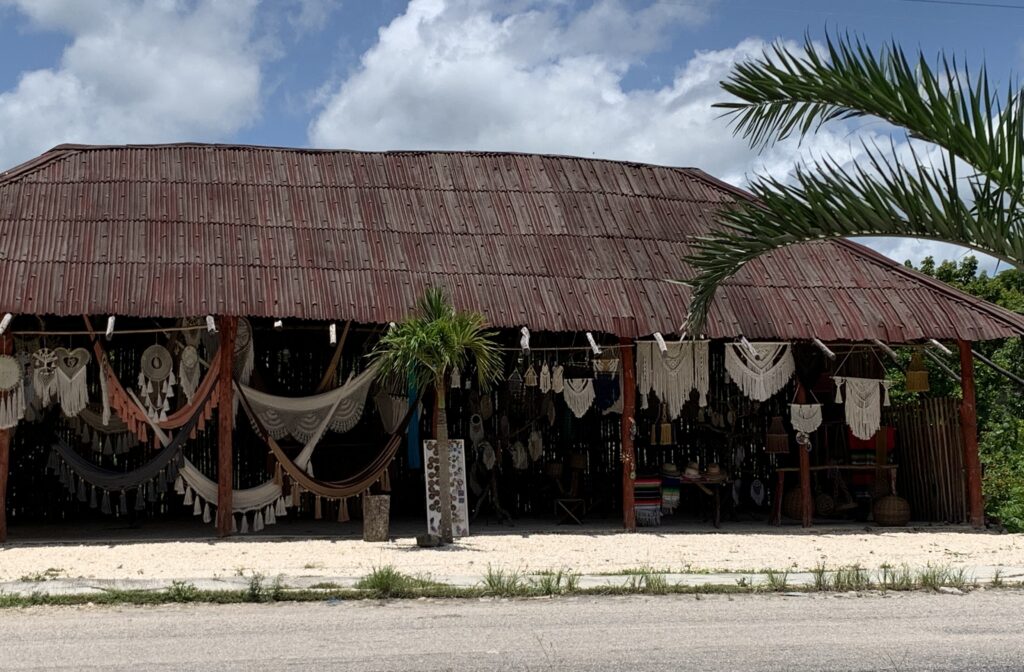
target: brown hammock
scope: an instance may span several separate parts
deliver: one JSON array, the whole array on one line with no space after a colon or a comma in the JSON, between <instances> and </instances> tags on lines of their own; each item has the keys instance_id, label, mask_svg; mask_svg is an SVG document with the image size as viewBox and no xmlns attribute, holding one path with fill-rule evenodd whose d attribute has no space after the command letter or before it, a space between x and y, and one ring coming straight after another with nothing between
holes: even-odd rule
<instances>
[{"instance_id":1,"label":"brown hammock","mask_svg":"<svg viewBox=\"0 0 1024 672\"><path fill-rule=\"evenodd\" d=\"M89 316L83 316L88 331L92 333L92 343L94 352L101 369L101 374L106 376L111 407L124 422L130 432L134 434L142 441L148 441L149 421L143 409L131 397L118 378L109 362L108 356L91 324ZM171 430L180 428L192 418L201 406L198 423L192 429L189 438L195 438L198 432L204 431L206 426L219 402L219 360L222 352L218 349L202 382L197 389L191 402L168 416L166 420L155 421L156 426L164 430Z\"/></svg>"},{"instance_id":2,"label":"brown hammock","mask_svg":"<svg viewBox=\"0 0 1024 672\"><path fill-rule=\"evenodd\" d=\"M418 400L410 406L401 423L386 443L383 449L370 464L351 477L337 481L324 481L311 477L290 458L265 428L251 408L244 393L236 383L233 386L243 408L261 437L268 445L278 464L275 473L275 479L284 487L282 469L290 480L294 499L296 488L312 493L317 497L316 508L319 518L320 498L340 501L339 521L348 520L346 498L366 493L373 484L379 482L384 490L389 490L387 470L395 455L411 419Z\"/></svg>"}]
</instances>

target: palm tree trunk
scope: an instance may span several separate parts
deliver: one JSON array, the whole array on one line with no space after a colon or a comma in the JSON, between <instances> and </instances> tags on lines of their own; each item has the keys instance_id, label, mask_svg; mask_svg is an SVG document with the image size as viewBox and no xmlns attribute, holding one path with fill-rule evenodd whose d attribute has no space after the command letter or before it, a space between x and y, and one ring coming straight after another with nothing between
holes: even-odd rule
<instances>
[{"instance_id":1,"label":"palm tree trunk","mask_svg":"<svg viewBox=\"0 0 1024 672\"><path fill-rule=\"evenodd\" d=\"M446 412L446 376L441 375L435 385L436 397L435 428L434 435L437 442L438 456L440 461L439 470L440 505L441 509L439 534L446 543L451 543L453 539L453 525L451 487L450 453Z\"/></svg>"}]
</instances>

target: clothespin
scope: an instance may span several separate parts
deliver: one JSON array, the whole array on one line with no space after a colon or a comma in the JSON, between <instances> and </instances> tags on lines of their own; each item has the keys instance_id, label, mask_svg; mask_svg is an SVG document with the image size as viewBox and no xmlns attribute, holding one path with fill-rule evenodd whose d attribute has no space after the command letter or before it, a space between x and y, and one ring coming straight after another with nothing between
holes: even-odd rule
<instances>
[{"instance_id":1,"label":"clothespin","mask_svg":"<svg viewBox=\"0 0 1024 672\"><path fill-rule=\"evenodd\" d=\"M207 328L209 333L217 333L217 328L215 318L211 315L206 315L206 322Z\"/></svg>"},{"instance_id":2,"label":"clothespin","mask_svg":"<svg viewBox=\"0 0 1024 672\"><path fill-rule=\"evenodd\" d=\"M667 345L663 336L660 332L655 332L653 335L654 338L662 355L667 355L668 350Z\"/></svg>"},{"instance_id":3,"label":"clothespin","mask_svg":"<svg viewBox=\"0 0 1024 672\"><path fill-rule=\"evenodd\" d=\"M590 345L594 355L600 355L602 351L596 342L595 338L591 332L586 332L586 337Z\"/></svg>"},{"instance_id":4,"label":"clothespin","mask_svg":"<svg viewBox=\"0 0 1024 672\"><path fill-rule=\"evenodd\" d=\"M337 327L336 323L331 323L329 326L329 340L331 345L337 345Z\"/></svg>"},{"instance_id":5,"label":"clothespin","mask_svg":"<svg viewBox=\"0 0 1024 672\"><path fill-rule=\"evenodd\" d=\"M741 334L740 339L741 344L745 347L749 354L756 359L760 359L760 355L750 342L743 336Z\"/></svg>"},{"instance_id":6,"label":"clothespin","mask_svg":"<svg viewBox=\"0 0 1024 672\"><path fill-rule=\"evenodd\" d=\"M521 348L525 354L529 354L530 348L530 333L527 327L523 326L520 331L522 335L521 334L520 344Z\"/></svg>"},{"instance_id":7,"label":"clothespin","mask_svg":"<svg viewBox=\"0 0 1024 672\"><path fill-rule=\"evenodd\" d=\"M10 324L13 319L13 315L10 313L6 313L0 322L0 335L2 335L8 328Z\"/></svg>"},{"instance_id":8,"label":"clothespin","mask_svg":"<svg viewBox=\"0 0 1024 672\"><path fill-rule=\"evenodd\" d=\"M282 329L283 327L283 321L280 319L278 319L273 322L273 328L276 329Z\"/></svg>"},{"instance_id":9,"label":"clothespin","mask_svg":"<svg viewBox=\"0 0 1024 672\"><path fill-rule=\"evenodd\" d=\"M108 317L105 334L105 338L109 341L112 337L114 332L115 324L115 316L112 315Z\"/></svg>"}]
</instances>

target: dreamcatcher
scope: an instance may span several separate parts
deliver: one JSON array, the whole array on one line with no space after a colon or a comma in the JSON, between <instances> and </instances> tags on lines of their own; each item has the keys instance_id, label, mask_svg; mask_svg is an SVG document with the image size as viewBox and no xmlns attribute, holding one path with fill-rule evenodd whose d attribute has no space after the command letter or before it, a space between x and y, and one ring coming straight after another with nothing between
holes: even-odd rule
<instances>
[{"instance_id":1,"label":"dreamcatcher","mask_svg":"<svg viewBox=\"0 0 1024 672\"><path fill-rule=\"evenodd\" d=\"M73 350L58 347L54 352L56 359L56 371L57 395L65 417L75 417L88 405L87 366L91 359L90 353L85 348L77 348Z\"/></svg>"},{"instance_id":2,"label":"dreamcatcher","mask_svg":"<svg viewBox=\"0 0 1024 672\"><path fill-rule=\"evenodd\" d=\"M17 358L6 355L0 355L0 429L9 429L15 426L25 416L24 371L21 363Z\"/></svg>"},{"instance_id":3,"label":"dreamcatcher","mask_svg":"<svg viewBox=\"0 0 1024 672\"><path fill-rule=\"evenodd\" d=\"M191 402L201 381L201 374L198 350L194 345L189 344L185 346L180 356L178 374L178 382L182 392L185 396L187 401Z\"/></svg>"},{"instance_id":4,"label":"dreamcatcher","mask_svg":"<svg viewBox=\"0 0 1024 672\"><path fill-rule=\"evenodd\" d=\"M143 353L141 358L138 384L143 405L149 417L158 421L165 421L170 408L169 399L174 397L173 387L177 383L173 371L173 360L169 351L158 343L147 348Z\"/></svg>"}]
</instances>

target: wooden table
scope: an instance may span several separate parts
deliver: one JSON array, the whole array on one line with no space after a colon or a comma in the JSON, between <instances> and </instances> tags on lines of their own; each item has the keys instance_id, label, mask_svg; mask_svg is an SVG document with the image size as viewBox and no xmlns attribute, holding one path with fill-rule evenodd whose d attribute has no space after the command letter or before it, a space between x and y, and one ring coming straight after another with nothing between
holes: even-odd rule
<instances>
[{"instance_id":1,"label":"wooden table","mask_svg":"<svg viewBox=\"0 0 1024 672\"><path fill-rule=\"evenodd\" d=\"M888 471L890 480L890 494L896 494L896 481L898 464L884 464L882 465L823 465L810 467L810 471L814 472L819 471ZM800 471L799 467L785 467L776 469L777 477L777 485L771 521L772 525L781 525L782 505L785 477L786 473L796 473ZM810 496L810 493L805 493L805 496Z\"/></svg>"},{"instance_id":2,"label":"wooden table","mask_svg":"<svg viewBox=\"0 0 1024 672\"><path fill-rule=\"evenodd\" d=\"M725 486L730 485L732 481L724 477L716 479L711 479L703 477L695 479L681 477L679 481L681 485L691 485L697 487L706 494L712 497L714 504L714 509L713 524L716 529L721 527L721 492Z\"/></svg>"}]
</instances>

